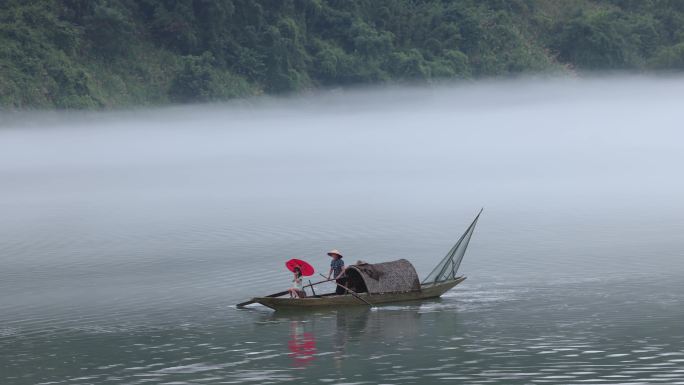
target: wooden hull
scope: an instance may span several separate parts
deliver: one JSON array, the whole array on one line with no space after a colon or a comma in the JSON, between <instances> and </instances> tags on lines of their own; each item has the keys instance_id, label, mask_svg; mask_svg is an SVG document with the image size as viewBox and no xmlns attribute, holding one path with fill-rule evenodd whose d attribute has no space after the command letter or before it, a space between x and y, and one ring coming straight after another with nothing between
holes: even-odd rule
<instances>
[{"instance_id":1,"label":"wooden hull","mask_svg":"<svg viewBox=\"0 0 684 385\"><path fill-rule=\"evenodd\" d=\"M352 295L346 295L331 295L302 298L262 297L253 298L252 301L259 303L275 310L296 309L311 309L344 306L369 306L359 299ZM373 305L377 305L396 302L420 300L438 297L466 279L466 277L458 277L456 279L429 285L421 286L421 290L406 292L375 294L369 295L365 292L358 295Z\"/></svg>"}]
</instances>

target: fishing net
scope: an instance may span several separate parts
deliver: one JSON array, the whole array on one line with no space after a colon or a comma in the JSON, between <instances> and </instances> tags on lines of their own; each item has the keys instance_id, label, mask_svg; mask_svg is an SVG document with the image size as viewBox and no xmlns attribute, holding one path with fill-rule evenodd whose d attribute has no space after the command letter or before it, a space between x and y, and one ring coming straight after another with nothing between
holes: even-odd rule
<instances>
[{"instance_id":1,"label":"fishing net","mask_svg":"<svg viewBox=\"0 0 684 385\"><path fill-rule=\"evenodd\" d=\"M456 278L456 273L460 265L469 243L482 210L481 210L473 221L455 245L451 249L443 259L432 271L425 279L422 283L422 285L436 283Z\"/></svg>"}]
</instances>

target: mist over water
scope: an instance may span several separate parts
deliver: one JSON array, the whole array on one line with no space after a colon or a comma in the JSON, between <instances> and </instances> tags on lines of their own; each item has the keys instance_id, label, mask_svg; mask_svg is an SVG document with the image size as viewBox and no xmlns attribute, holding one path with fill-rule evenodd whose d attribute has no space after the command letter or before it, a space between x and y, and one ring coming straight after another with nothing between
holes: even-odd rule
<instances>
[{"instance_id":1,"label":"mist over water","mask_svg":"<svg viewBox=\"0 0 684 385\"><path fill-rule=\"evenodd\" d=\"M263 99L135 111L83 113L41 112L1 113L0 126L0 369L5 383L197 383L364 382L417 383L449 381L519 383L684 383L684 250L684 181L681 177L684 160L684 78L614 77L603 79L524 80L323 92L290 99ZM290 276L282 265L288 258L302 257L327 274L329 248L341 248L349 264L361 258L372 263L405 257L413 262L422 279L450 248L481 207L485 209L460 270L469 279L438 301L367 310L323 312L305 315L275 315L261 306L246 312L231 307L242 300L287 288Z\"/></svg>"}]
</instances>

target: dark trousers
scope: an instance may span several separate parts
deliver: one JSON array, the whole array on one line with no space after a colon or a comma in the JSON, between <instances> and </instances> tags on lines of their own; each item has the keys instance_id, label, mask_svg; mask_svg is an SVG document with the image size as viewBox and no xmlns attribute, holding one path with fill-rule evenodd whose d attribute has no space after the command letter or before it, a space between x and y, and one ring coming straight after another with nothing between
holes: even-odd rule
<instances>
[{"instance_id":1,"label":"dark trousers","mask_svg":"<svg viewBox=\"0 0 684 385\"><path fill-rule=\"evenodd\" d=\"M335 293L338 295L346 294L346 289L345 289L338 285L336 285L336 288ZM339 278L341 279L337 279L336 282L342 285L345 285L346 287L346 278Z\"/></svg>"}]
</instances>

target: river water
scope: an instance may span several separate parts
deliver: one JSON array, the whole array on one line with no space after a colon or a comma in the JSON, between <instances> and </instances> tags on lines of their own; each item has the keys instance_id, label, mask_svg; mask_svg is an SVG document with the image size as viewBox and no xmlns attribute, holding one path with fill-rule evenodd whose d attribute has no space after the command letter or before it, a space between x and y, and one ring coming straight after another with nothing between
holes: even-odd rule
<instances>
[{"instance_id":1,"label":"river water","mask_svg":"<svg viewBox=\"0 0 684 385\"><path fill-rule=\"evenodd\" d=\"M289 99L258 99L231 103L133 111L82 113L26 112L0 114L0 384L143 384L414 383L587 384L684 383L684 133L684 78L626 77L602 79L551 79L327 92ZM288 288L290 276L282 263L292 257L309 260L319 272L328 273L328 249L340 248L349 264L361 258L372 263L407 257L423 278L460 236L481 206L485 208L460 270L469 279L438 300L297 314L277 313L258 305L243 310L234 308L236 302Z\"/></svg>"}]
</instances>

